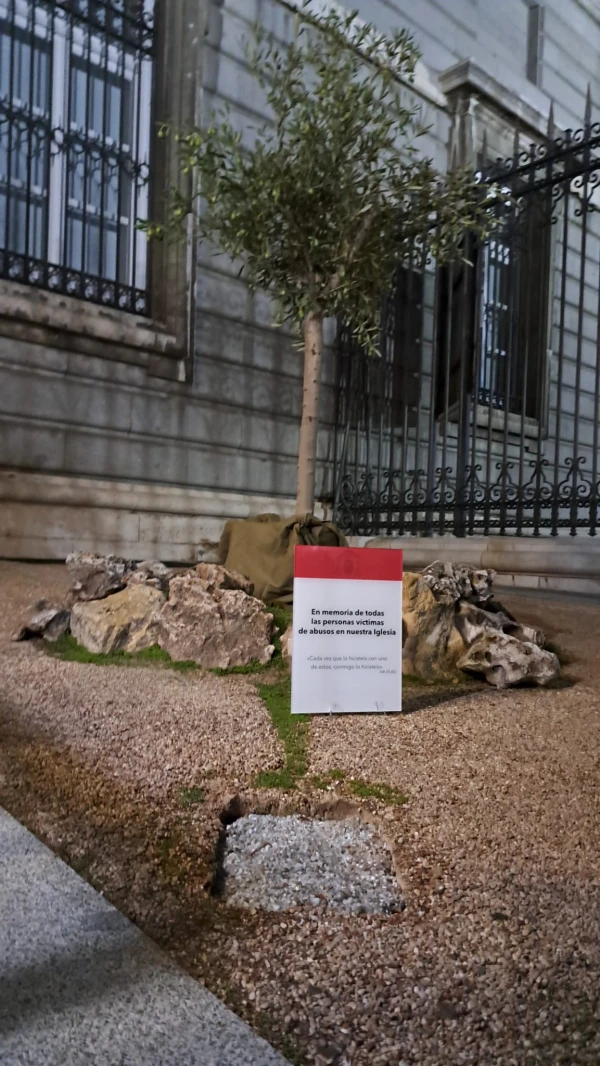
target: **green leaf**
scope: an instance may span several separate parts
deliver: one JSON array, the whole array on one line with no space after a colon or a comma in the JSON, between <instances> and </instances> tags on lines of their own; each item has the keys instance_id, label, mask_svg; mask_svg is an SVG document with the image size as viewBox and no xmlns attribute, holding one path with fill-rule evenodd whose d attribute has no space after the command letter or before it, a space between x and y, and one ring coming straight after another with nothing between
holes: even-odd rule
<instances>
[{"instance_id":1,"label":"green leaf","mask_svg":"<svg viewBox=\"0 0 600 1066\"><path fill-rule=\"evenodd\" d=\"M177 135L182 186L172 193L170 225L181 233L187 213L195 212L197 236L241 263L250 292L260 287L274 295L278 320L301 324L308 311L318 308L324 316L344 317L367 350L375 352L382 295L390 288L396 265L419 253L426 233L431 256L440 260L456 256L461 235L468 228L482 237L491 229L498 202L468 173L439 174L431 160L419 154L413 142L425 132L417 109L400 90L412 78L419 53L408 31L399 30L387 35L359 21L356 13L333 12L316 18L305 5L297 16L295 37L285 49L259 25L246 46L247 61L263 93L271 117L256 129L249 147L232 125L227 110L213 116L204 128ZM144 228L150 238L163 236L165 227L149 224Z\"/></svg>"}]
</instances>

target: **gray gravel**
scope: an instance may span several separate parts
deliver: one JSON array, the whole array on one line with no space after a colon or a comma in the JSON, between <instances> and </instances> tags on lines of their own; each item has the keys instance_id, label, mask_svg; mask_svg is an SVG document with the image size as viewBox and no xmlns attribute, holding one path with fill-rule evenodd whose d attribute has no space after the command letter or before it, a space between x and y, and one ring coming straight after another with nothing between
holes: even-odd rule
<instances>
[{"instance_id":1,"label":"gray gravel","mask_svg":"<svg viewBox=\"0 0 600 1066\"><path fill-rule=\"evenodd\" d=\"M236 821L227 831L223 866L226 876L224 893L229 904L272 911L288 910L302 904L318 907L326 906L345 914L389 914L402 909L402 900L393 874L390 851L373 828L353 820L338 822L302 819L295 816L282 817L252 814Z\"/></svg>"}]
</instances>

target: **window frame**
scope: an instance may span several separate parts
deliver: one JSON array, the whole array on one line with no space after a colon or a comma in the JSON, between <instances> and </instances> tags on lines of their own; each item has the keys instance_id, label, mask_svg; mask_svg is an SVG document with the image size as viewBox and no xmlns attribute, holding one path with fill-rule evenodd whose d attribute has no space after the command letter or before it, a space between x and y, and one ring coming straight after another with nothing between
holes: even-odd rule
<instances>
[{"instance_id":1,"label":"window frame","mask_svg":"<svg viewBox=\"0 0 600 1066\"><path fill-rule=\"evenodd\" d=\"M556 263L556 224L551 222L549 232L550 236L546 262L545 295L544 299L545 313L541 328L543 334L539 348L537 406L538 414L534 415L481 401L481 373L484 366L482 358L485 348L486 318L483 305L491 302L486 300L487 274L485 259L480 268L481 287L477 285L477 276L474 286L474 304L471 313L475 327L472 339L472 389L473 397L472 406L476 429L488 430L491 418L493 431L503 432L506 428L509 435L534 439L548 434L549 404L553 330L554 279ZM442 388L446 367L440 338L444 336L448 311L442 300L439 308L437 356L438 366L438 389ZM447 422L456 422L459 417L459 405L456 400L448 405ZM478 243L475 248L478 261L482 250L485 257L489 244L500 238L491 237L488 241ZM501 243L508 249L510 257L508 269L516 262L509 243L505 240ZM442 424L447 412L440 410L438 401L437 418ZM518 353L513 351L512 360L518 359ZM510 309L500 301L503 311ZM510 190L502 189L506 194L510 196Z\"/></svg>"},{"instance_id":2,"label":"window frame","mask_svg":"<svg viewBox=\"0 0 600 1066\"><path fill-rule=\"evenodd\" d=\"M190 218L187 242L152 242L148 247L148 277L149 311L143 314L97 303L27 282L0 276L0 318L2 335L84 352L108 359L122 360L142 366L149 375L182 382L191 379L193 362L194 289L195 283L194 222ZM153 180L148 187L148 216L159 221L163 218L167 193L181 178L173 138L157 139L156 132L163 122L174 128L201 125L204 42L208 15L207 6L197 0L181 0L167 11L166 0L156 0L154 37L157 45L152 74L147 76L152 98L152 112L148 139L149 159ZM181 79L173 79L168 74L174 69L181 71Z\"/></svg>"},{"instance_id":3,"label":"window frame","mask_svg":"<svg viewBox=\"0 0 600 1066\"><path fill-rule=\"evenodd\" d=\"M58 283L62 275L76 274L96 280L100 305L112 305L113 300L103 298L108 286L125 287L135 302L137 289L148 293L148 258L146 242L136 235L136 217L147 217L149 198L146 183L129 179L128 195L120 196L125 169L124 162L113 167L117 178L117 216L92 204L93 166L101 166L100 195L103 202L113 179L102 151L115 149L121 157L131 156L132 167L149 166L150 132L152 109L151 76L152 55L139 50L129 51L125 40L113 40L94 25L63 17L59 11L33 0L0 0L0 20L6 23L12 56L14 40L20 38L29 51L30 84L33 89L40 42L46 43L47 64L44 107L19 99L12 90L14 67L12 61L7 101L10 108L27 107L27 114L38 114L49 122L48 138L44 147L46 182L41 188L29 181L25 182L27 239L21 252L16 241L9 240L3 252L42 262L49 269L47 289L66 288L73 282ZM121 87L120 140L90 126L96 81L102 82L102 123L106 126L107 78L110 74ZM35 255L28 238L32 197L41 204L42 255ZM83 125L72 109L77 71L83 71L85 94ZM114 259L109 268L104 239L106 223L114 225L116 237ZM8 159L12 157L12 140L21 143L19 124L8 123ZM90 247L96 217L99 231L97 255L90 261ZM81 201L72 195L80 163L83 168ZM43 139L35 130L26 135L27 167L32 154L32 137ZM128 124L123 123L123 99L129 82ZM12 209L14 178L7 172L4 183L11 190L8 205ZM88 282L83 280L83 291L76 294L80 299L90 299ZM1 244L5 244L11 221L7 223ZM75 240L73 234L79 222L80 236ZM84 147L77 152L77 141Z\"/></svg>"}]
</instances>

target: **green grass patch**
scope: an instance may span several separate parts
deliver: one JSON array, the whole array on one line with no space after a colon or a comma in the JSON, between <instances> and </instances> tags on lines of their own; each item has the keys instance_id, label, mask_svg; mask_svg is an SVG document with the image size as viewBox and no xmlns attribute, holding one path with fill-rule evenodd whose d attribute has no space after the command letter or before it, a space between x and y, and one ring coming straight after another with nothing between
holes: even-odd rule
<instances>
[{"instance_id":1,"label":"green grass patch","mask_svg":"<svg viewBox=\"0 0 600 1066\"><path fill-rule=\"evenodd\" d=\"M103 666L117 665L121 666L134 665L159 665L180 671L195 670L200 669L194 661L173 661L166 651L156 645L132 654L124 651L116 651L106 654L94 653L89 651L77 642L71 634L62 635L56 642L46 644L46 649L49 654L64 661L72 661Z\"/></svg>"},{"instance_id":2,"label":"green grass patch","mask_svg":"<svg viewBox=\"0 0 600 1066\"><path fill-rule=\"evenodd\" d=\"M115 651L108 654L102 654L90 652L76 641L72 634L65 634L53 643L46 642L47 653L64 661L71 661L102 666L152 665L165 667L182 672L202 669L193 660L177 661L172 660L168 653L156 645L133 654L123 651ZM272 660L266 665L255 661L247 665L222 669L218 668L210 672L218 676L255 674L263 672L274 666L282 670L285 666L281 652L281 637L292 620L292 609L284 606L274 606L268 609L273 616L277 632L273 639L275 650Z\"/></svg>"},{"instance_id":3,"label":"green grass patch","mask_svg":"<svg viewBox=\"0 0 600 1066\"><path fill-rule=\"evenodd\" d=\"M361 798L374 798L390 805L401 805L408 802L407 797L398 789L386 784L376 783L370 783L360 779L358 780L346 780L345 786L351 794Z\"/></svg>"},{"instance_id":4,"label":"green grass patch","mask_svg":"<svg viewBox=\"0 0 600 1066\"><path fill-rule=\"evenodd\" d=\"M254 779L254 786L260 788L277 788L287 791L296 788L299 779L305 777L308 767L309 715L291 715L291 679L288 675L272 684L258 684L258 691L269 712L271 720L285 749L285 762L283 767L277 770L259 772ZM314 788L325 789L336 783L343 793L352 795L362 799L374 798L389 805L400 805L407 802L407 797L398 789L382 783L370 783L360 779L349 779L343 770L335 768L330 771L310 778L309 782Z\"/></svg>"},{"instance_id":5,"label":"green grass patch","mask_svg":"<svg viewBox=\"0 0 600 1066\"><path fill-rule=\"evenodd\" d=\"M344 781L346 777L346 773L339 769L334 769L325 773L312 776L310 780L311 785L318 789L327 789L333 784L339 784Z\"/></svg>"},{"instance_id":6,"label":"green grass patch","mask_svg":"<svg viewBox=\"0 0 600 1066\"><path fill-rule=\"evenodd\" d=\"M217 676L246 675L260 673L268 669L272 664L271 662L267 664L261 664L258 660L254 660L250 663L245 665L222 668L213 668L210 672Z\"/></svg>"},{"instance_id":7,"label":"green grass patch","mask_svg":"<svg viewBox=\"0 0 600 1066\"><path fill-rule=\"evenodd\" d=\"M324 790L335 784L339 785L343 793L348 793L361 799L374 798L390 805L400 805L407 802L407 797L398 789L382 783L370 783L360 779L349 779L344 771L336 768L323 774L311 777L310 782L313 787Z\"/></svg>"},{"instance_id":8,"label":"green grass patch","mask_svg":"<svg viewBox=\"0 0 600 1066\"><path fill-rule=\"evenodd\" d=\"M334 781L342 781L346 776L345 772L340 769L332 769L329 773L329 777Z\"/></svg>"},{"instance_id":9,"label":"green grass patch","mask_svg":"<svg viewBox=\"0 0 600 1066\"><path fill-rule=\"evenodd\" d=\"M285 768L272 771L262 771L257 774L254 779L254 786L260 788L275 788L287 791L295 789L297 780L291 772Z\"/></svg>"},{"instance_id":10,"label":"green grass patch","mask_svg":"<svg viewBox=\"0 0 600 1066\"><path fill-rule=\"evenodd\" d=\"M203 788L197 787L193 787L181 790L180 799L181 806L186 809L199 804L203 802L205 798L205 792Z\"/></svg>"},{"instance_id":11,"label":"green grass patch","mask_svg":"<svg viewBox=\"0 0 600 1066\"><path fill-rule=\"evenodd\" d=\"M318 775L314 775L309 779L312 787L319 790L324 790L330 787L333 783L333 782L330 776L326 774L320 774Z\"/></svg>"},{"instance_id":12,"label":"green grass patch","mask_svg":"<svg viewBox=\"0 0 600 1066\"><path fill-rule=\"evenodd\" d=\"M255 779L256 787L277 787L287 789L295 787L297 779L306 774L308 763L308 715L291 715L291 679L288 674L273 684L258 684L258 691L269 712L273 724L284 747L285 755L285 764L281 770L261 772Z\"/></svg>"}]
</instances>

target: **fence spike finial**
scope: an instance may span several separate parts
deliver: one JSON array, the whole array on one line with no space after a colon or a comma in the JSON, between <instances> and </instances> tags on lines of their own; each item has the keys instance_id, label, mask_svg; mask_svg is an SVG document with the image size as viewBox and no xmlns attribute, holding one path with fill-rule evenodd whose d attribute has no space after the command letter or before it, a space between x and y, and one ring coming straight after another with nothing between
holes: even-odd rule
<instances>
[{"instance_id":1,"label":"fence spike finial","mask_svg":"<svg viewBox=\"0 0 600 1066\"><path fill-rule=\"evenodd\" d=\"M516 124L515 128L513 140L513 154L515 161L517 160L520 150L519 128Z\"/></svg>"},{"instance_id":2,"label":"fence spike finial","mask_svg":"<svg viewBox=\"0 0 600 1066\"><path fill-rule=\"evenodd\" d=\"M585 119L585 126L591 126L592 108L591 85L589 81L588 83L586 96Z\"/></svg>"},{"instance_id":3,"label":"fence spike finial","mask_svg":"<svg viewBox=\"0 0 600 1066\"><path fill-rule=\"evenodd\" d=\"M548 141L553 141L555 132L554 109L554 104L553 99L551 99L549 113L548 117L547 136Z\"/></svg>"}]
</instances>

